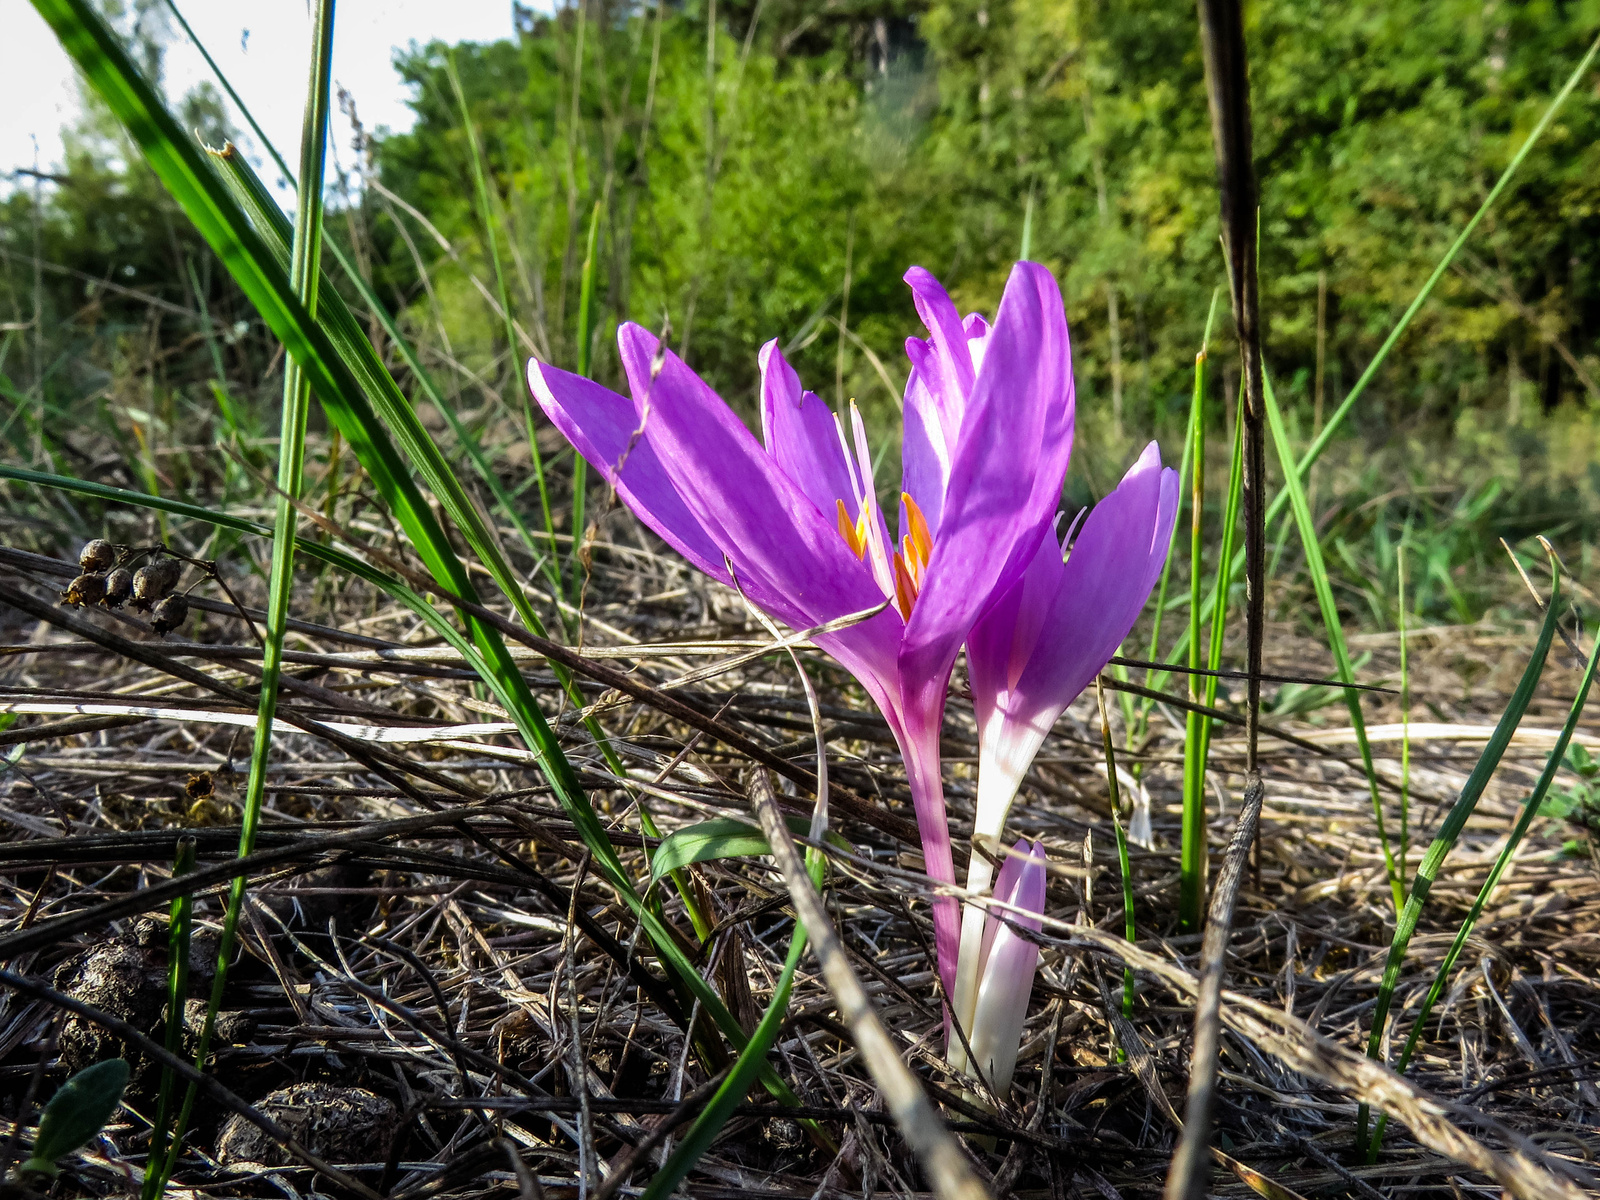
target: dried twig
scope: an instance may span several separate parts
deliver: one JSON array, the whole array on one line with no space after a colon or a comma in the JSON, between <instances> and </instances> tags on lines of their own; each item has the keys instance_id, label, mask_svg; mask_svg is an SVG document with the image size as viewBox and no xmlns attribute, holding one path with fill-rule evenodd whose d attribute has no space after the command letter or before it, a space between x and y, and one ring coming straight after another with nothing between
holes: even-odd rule
<instances>
[{"instance_id":1,"label":"dried twig","mask_svg":"<svg viewBox=\"0 0 1600 1200\"><path fill-rule=\"evenodd\" d=\"M922 1161L931 1186L940 1200L986 1200L988 1193L881 1024L831 924L820 896L812 885L765 773L758 769L750 774L749 792L756 811L840 1014L906 1140Z\"/></svg>"}]
</instances>

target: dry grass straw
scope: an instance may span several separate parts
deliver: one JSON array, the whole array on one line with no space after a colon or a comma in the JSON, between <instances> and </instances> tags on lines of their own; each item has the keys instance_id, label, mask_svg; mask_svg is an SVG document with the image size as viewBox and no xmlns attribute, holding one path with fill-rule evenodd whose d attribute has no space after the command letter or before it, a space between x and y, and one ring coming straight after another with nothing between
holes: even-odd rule
<instances>
[{"instance_id":1,"label":"dry grass straw","mask_svg":"<svg viewBox=\"0 0 1600 1200\"><path fill-rule=\"evenodd\" d=\"M631 1196L706 1100L720 1068L685 1050L686 1011L642 951L634 922L584 870L575 831L507 734L379 743L328 735L343 724L389 729L402 736L497 722L457 660L402 609L353 584L297 600L280 716L302 732L280 733L271 765L243 942L224 1010L253 1012L256 1027L217 1052L210 1077L259 1112L272 1090L301 1079L366 1089L394 1104L395 1121L356 1158L320 1157L376 1192L413 1198L576 1187L588 1156L587 1187ZM1600 1056L1600 884L1583 858L1553 858L1562 833L1536 825L1488 907L1405 1083L1358 1055L1387 940L1386 882L1359 763L1264 737L1261 881L1242 880L1222 1007L1216 1122L1230 1143L1207 1190L1311 1196L1327 1189L1490 1186L1533 1197L1571 1194L1559 1170L1599 1151L1593 1079ZM910 806L890 735L843 676L807 651L829 749L834 826L854 848L833 857L825 913L884 1035L961 1137L982 1185L1023 1194L1141 1194L1158 1187L1176 1132L1166 1112L1185 1080L1195 945L1173 939L1177 862L1168 850L1131 854L1140 944L1122 942L1114 842L1095 713L1082 701L1047 745L1011 820L1016 834L1042 838L1051 851L1050 936L1012 1107L991 1113L967 1104L939 1068L942 1033L916 842L894 836ZM98 948L159 965L166 939L140 931L180 890L195 889L196 940L213 932L233 863L241 730L219 717L252 709L253 640L227 604L210 600L185 641L152 639L135 617L64 610L51 602L67 563L8 551L0 708L95 706L95 714L24 715L2 736L22 753L1 777L0 952L25 985L0 1008L0 1067L21 1082L83 1033L40 986L139 1026L150 1010L86 993L67 965ZM664 829L750 810L743 773L773 759L806 779L815 749L810 708L784 651L749 657L763 637L737 598L654 553L625 515L611 513L596 544L589 601L582 693L627 767L613 773L570 704L554 724L630 868L644 874L632 803L647 794ZM693 1195L917 1194L928 1186L826 980L804 959L772 1060L803 1101L793 1112L747 1097L687 1181ZM695 959L736 1017L752 1023L767 1001L792 928L789 886L765 859L697 864L689 873L714 929ZM1396 995L1400 1033L1505 834L1547 746L1514 746L1440 877ZM1450 725L1484 725L1519 671L1531 631L1484 627L1412 643L1413 695ZM1158 704L1149 739L1118 759L1142 769L1160 845L1175 846L1181 801L1181 719ZM1470 744L1419 733L1413 753L1414 803L1424 837L1476 758ZM190 1140L175 1176L176 1194L255 1195L263 1168L212 1159L221 1109ZM105 1193L140 1162L145 1126L129 1114L76 1170L84 1194ZM953 698L945 735L956 836L969 828L971 708ZM1214 849L1237 818L1242 761L1224 741L1213 752ZM1403 1123L1371 1168L1353 1157L1348 1129L1362 1099ZM1577 675L1558 654L1524 728L1555 727ZM1279 626L1268 630L1269 673L1315 673L1318 651ZM1139 986L1131 1019L1102 997L1101 954L1133 966ZM561 712L563 686L530 649L521 665L551 713ZM198 864L180 883L167 875L178 836L195 835ZM1396 645L1376 643L1370 678L1393 679ZM808 1141L795 1119L814 1119L840 1149L835 1156ZM288 1159L271 1169L302 1192L313 1180ZM662 689L720 654L727 671ZM1375 723L1398 713L1394 695L1367 700ZM224 562L247 605L260 587ZM810 798L777 792L775 802L808 814ZM1078 866L1086 833L1096 847L1087 881ZM692 943L680 900L664 911Z\"/></svg>"}]
</instances>

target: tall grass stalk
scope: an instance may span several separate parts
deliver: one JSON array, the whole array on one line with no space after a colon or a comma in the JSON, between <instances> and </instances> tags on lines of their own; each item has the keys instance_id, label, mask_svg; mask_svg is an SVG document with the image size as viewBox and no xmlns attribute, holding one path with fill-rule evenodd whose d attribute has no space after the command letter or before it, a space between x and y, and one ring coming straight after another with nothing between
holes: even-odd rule
<instances>
[{"instance_id":1,"label":"tall grass stalk","mask_svg":"<svg viewBox=\"0 0 1600 1200\"><path fill-rule=\"evenodd\" d=\"M1102 679L1096 676L1096 699L1101 722L1102 742L1107 766L1108 788L1118 859L1124 914L1125 939L1131 944L1137 941L1134 901L1134 892L1127 838L1121 820L1120 787L1117 772L1114 747ZM1132 969L1125 965L1123 975L1123 1016L1132 1018L1135 985ZM1118 1049L1119 1061L1125 1059L1125 1051Z\"/></svg>"},{"instance_id":2,"label":"tall grass stalk","mask_svg":"<svg viewBox=\"0 0 1600 1200\"><path fill-rule=\"evenodd\" d=\"M1399 799L1399 872L1403 888L1409 867L1411 752L1410 732L1411 700L1408 648L1408 627L1406 597L1406 544L1403 539L1397 550L1398 616L1401 721L1402 727L1401 750L1401 773Z\"/></svg>"},{"instance_id":3,"label":"tall grass stalk","mask_svg":"<svg viewBox=\"0 0 1600 1200\"><path fill-rule=\"evenodd\" d=\"M597 267L597 243L602 203L597 201L592 212L586 242L586 252L582 267L577 328L577 346L576 365L577 373L587 378L592 375L592 353L595 331L593 327L594 278ZM575 605L581 605L586 569L583 560L586 512L587 463L581 454L575 453L572 478L571 557L571 594Z\"/></svg>"},{"instance_id":4,"label":"tall grass stalk","mask_svg":"<svg viewBox=\"0 0 1600 1200\"><path fill-rule=\"evenodd\" d=\"M1497 767L1535 693L1558 624L1559 574L1552 556L1552 589L1534 651L1514 692L1470 776L1424 856L1411 889L1396 924L1377 997L1367 1049L1368 1058L1380 1059L1389 1010L1407 949L1434 881ZM1365 1102L1358 1107L1356 1140L1358 1151L1366 1151L1369 1109Z\"/></svg>"},{"instance_id":5,"label":"tall grass stalk","mask_svg":"<svg viewBox=\"0 0 1600 1200\"><path fill-rule=\"evenodd\" d=\"M539 627L538 619L497 542L405 398L364 337L334 344L337 331L312 320L289 288L289 282L238 205L138 71L113 31L87 0L33 0L111 111L123 122L151 166L276 335L305 370L331 421L337 424L444 595L476 604L478 596L464 567L412 477L412 471L425 482L530 629ZM691 997L735 1048L742 1048L749 1038L655 911L642 900L498 630L466 610L470 643L441 621L442 633L462 650L513 719L599 870L626 907L636 916L687 1005ZM420 611L433 612L415 593L352 559L359 575L408 598ZM760 1082L784 1103L797 1103L791 1088L766 1064ZM411 467L402 462L368 401L369 394L405 448ZM343 306L329 289L330 313L336 316ZM78 492L82 482L62 479L59 487Z\"/></svg>"},{"instance_id":6,"label":"tall grass stalk","mask_svg":"<svg viewBox=\"0 0 1600 1200\"><path fill-rule=\"evenodd\" d=\"M1338 680L1346 686L1356 681L1341 620L1322 553L1320 540L1301 480L1297 473L1285 423L1269 378L1264 371L1263 380L1268 424L1285 481L1285 487L1300 537L1329 648L1333 656ZM1343 692L1366 776L1375 824L1385 861L1387 877L1396 914L1405 903L1404 887L1385 825L1382 800L1358 691L1347 686Z\"/></svg>"},{"instance_id":7,"label":"tall grass stalk","mask_svg":"<svg viewBox=\"0 0 1600 1200\"><path fill-rule=\"evenodd\" d=\"M173 899L169 908L168 953L168 1002L164 1042L166 1050L175 1056L181 1054L182 1048L192 925L192 896L184 895ZM163 1168L170 1143L170 1124L173 1117L172 1104L176 1088L176 1073L170 1065L163 1065L140 1200L155 1200L162 1192L167 1174ZM195 864L197 841L193 834L185 834L178 839L173 871L175 879L189 872Z\"/></svg>"},{"instance_id":8,"label":"tall grass stalk","mask_svg":"<svg viewBox=\"0 0 1600 1200\"><path fill-rule=\"evenodd\" d=\"M1151 637L1146 657L1148 661L1159 661L1159 640L1167 605L1166 598L1181 526L1181 522L1175 521L1169 541L1168 552L1160 578L1153 616ZM1180 464L1179 488L1181 497L1195 451L1196 439L1203 436L1203 420L1198 426L1195 421L1192 402ZM1221 288L1214 288L1208 312L1202 343L1201 354L1208 352ZM1147 671L1146 686L1155 690L1165 686L1167 675L1164 671ZM1154 701L1144 700L1142 710L1147 713Z\"/></svg>"},{"instance_id":9,"label":"tall grass stalk","mask_svg":"<svg viewBox=\"0 0 1600 1200\"><path fill-rule=\"evenodd\" d=\"M1441 994L1469 936L1513 859L1517 849L1539 811L1565 758L1584 708L1600 662L1600 637L1597 637L1567 717L1539 778L1524 805L1519 817L1437 970L1395 1066L1396 1071L1402 1073L1406 1070L1433 1007ZM1379 1114L1366 1155L1370 1163L1376 1160L1387 1121L1386 1114Z\"/></svg>"},{"instance_id":10,"label":"tall grass stalk","mask_svg":"<svg viewBox=\"0 0 1600 1200\"><path fill-rule=\"evenodd\" d=\"M1207 833L1204 766L1200 763L1202 728L1209 720L1192 709L1186 716L1180 860L1179 925L1184 932L1198 932L1202 921L1207 859ZM1204 403L1206 394L1208 338L1196 355L1188 440L1191 447L1191 512L1188 664L1192 673L1187 677L1190 699L1198 703L1201 698L1200 655L1205 477Z\"/></svg>"},{"instance_id":11,"label":"tall grass stalk","mask_svg":"<svg viewBox=\"0 0 1600 1200\"><path fill-rule=\"evenodd\" d=\"M242 806L238 857L252 854L261 817L268 762L271 752L289 604L293 589L298 507L303 482L305 440L311 402L311 383L298 359L286 359L272 549L257 719ZM320 278L325 154L330 103L334 0L319 0L314 28L311 69L302 130L300 178L289 283L310 318L315 319ZM220 936L213 984L196 1053L196 1067L204 1068L226 984L248 880L241 875L231 885ZM192 1083L188 1088L154 1192L159 1197L174 1167L197 1091Z\"/></svg>"},{"instance_id":12,"label":"tall grass stalk","mask_svg":"<svg viewBox=\"0 0 1600 1200\"><path fill-rule=\"evenodd\" d=\"M536 562L548 555L548 546L537 543L521 512L503 486L473 434L466 429L411 345L367 280L334 239L326 241L325 250L331 254L349 283L357 290L368 313L378 319L386 335L426 398L447 422L457 442ZM255 135L258 143L272 158L285 182L293 189L298 185L280 153L172 0L167 0L167 7ZM253 187L265 201L254 206L257 228L265 238L280 223L284 228L285 257L290 234L276 203L250 171ZM529 626L542 634L543 626Z\"/></svg>"},{"instance_id":13,"label":"tall grass stalk","mask_svg":"<svg viewBox=\"0 0 1600 1200\"><path fill-rule=\"evenodd\" d=\"M490 188L469 106L456 68L453 53L445 56L445 67L458 107L467 145L475 193L504 321L511 384L521 396L530 461L533 465L549 547L547 574L558 600L565 597L549 490L542 455L538 443L533 401L521 379L519 341L496 230L497 223L491 201Z\"/></svg>"},{"instance_id":14,"label":"tall grass stalk","mask_svg":"<svg viewBox=\"0 0 1600 1200\"><path fill-rule=\"evenodd\" d=\"M1502 195L1534 147L1539 143L1563 104L1586 75L1600 51L1600 37L1597 37L1554 97L1471 218L1447 250L1349 392L1290 471L1285 465L1286 484L1291 474L1303 489L1310 477L1310 471L1326 449L1452 263ZM1268 525L1283 518L1292 501L1287 485L1270 501L1264 523ZM1229 569L1236 575L1243 563L1242 549ZM1184 647L1180 642L1173 655L1181 654Z\"/></svg>"}]
</instances>

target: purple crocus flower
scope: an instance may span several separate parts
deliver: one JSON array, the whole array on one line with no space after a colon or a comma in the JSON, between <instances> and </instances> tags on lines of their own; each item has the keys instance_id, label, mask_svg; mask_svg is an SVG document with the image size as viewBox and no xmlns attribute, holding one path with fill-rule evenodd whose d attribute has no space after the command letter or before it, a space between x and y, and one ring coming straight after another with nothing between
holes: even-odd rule
<instances>
[{"instance_id":1,"label":"purple crocus flower","mask_svg":"<svg viewBox=\"0 0 1600 1200\"><path fill-rule=\"evenodd\" d=\"M1136 620L1165 564L1178 503L1178 473L1162 467L1158 446L1152 441L1114 491L1092 509L1066 560L1053 532L1044 533L1028 567L997 596L972 628L967 645L967 664L980 738L978 786L973 841L995 848L1021 780L1055 722L1113 656ZM984 915L980 907L968 906L963 915L954 1014L973 1039L981 1028L978 997ZM989 886L992 870L983 855L974 853L969 866L968 890L980 894Z\"/></svg>"},{"instance_id":2,"label":"purple crocus flower","mask_svg":"<svg viewBox=\"0 0 1600 1200\"><path fill-rule=\"evenodd\" d=\"M980 922L981 937L975 960L976 998L969 1042L980 1071L999 1101L1009 1094L1040 951L1037 944L1020 935L1018 928L1040 932L1046 892L1046 858L1043 843L1019 840L1002 866L994 890L995 898L1011 908L997 909Z\"/></svg>"},{"instance_id":3,"label":"purple crocus flower","mask_svg":"<svg viewBox=\"0 0 1600 1200\"><path fill-rule=\"evenodd\" d=\"M630 322L618 331L631 400L574 374L530 361L528 383L547 415L640 519L708 576L739 587L754 605L798 630L888 603L876 616L815 640L863 684L884 713L904 755L929 876L955 883L940 770L939 735L953 661L988 598L1020 575L1056 508L1073 436L1073 390L1068 333L1057 283L1041 265L1017 263L992 326L976 315L962 320L946 292L927 271L915 267L905 276L930 337L906 342L912 366L905 399L905 433L897 541L879 507L864 430L852 405L847 426L802 385L774 342L761 349L763 446L714 392L648 331ZM954 986L958 918L955 900L941 896L933 904L939 967L947 989Z\"/></svg>"}]
</instances>

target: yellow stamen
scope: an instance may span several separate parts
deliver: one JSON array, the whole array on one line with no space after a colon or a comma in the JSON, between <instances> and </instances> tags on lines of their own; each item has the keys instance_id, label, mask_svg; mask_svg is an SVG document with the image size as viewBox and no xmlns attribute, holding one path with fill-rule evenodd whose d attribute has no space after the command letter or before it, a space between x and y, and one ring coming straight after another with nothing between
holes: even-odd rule
<instances>
[{"instance_id":1,"label":"yellow stamen","mask_svg":"<svg viewBox=\"0 0 1600 1200\"><path fill-rule=\"evenodd\" d=\"M897 606L903 618L908 620L917 596L917 588L909 576L904 558L898 553L894 555L893 564Z\"/></svg>"},{"instance_id":2,"label":"yellow stamen","mask_svg":"<svg viewBox=\"0 0 1600 1200\"><path fill-rule=\"evenodd\" d=\"M908 536L903 541L901 547L894 555L895 560L902 564L914 591L920 590L921 581L919 567L911 540Z\"/></svg>"},{"instance_id":3,"label":"yellow stamen","mask_svg":"<svg viewBox=\"0 0 1600 1200\"><path fill-rule=\"evenodd\" d=\"M931 553L931 536L926 520L913 499L908 493L902 492L901 499L906 512L909 529L907 540L916 546L921 564L925 566Z\"/></svg>"},{"instance_id":4,"label":"yellow stamen","mask_svg":"<svg viewBox=\"0 0 1600 1200\"><path fill-rule=\"evenodd\" d=\"M843 500L837 500L837 520L839 531L849 547L858 559L863 559L866 551L865 536L866 532L864 520L855 523L850 519Z\"/></svg>"}]
</instances>

